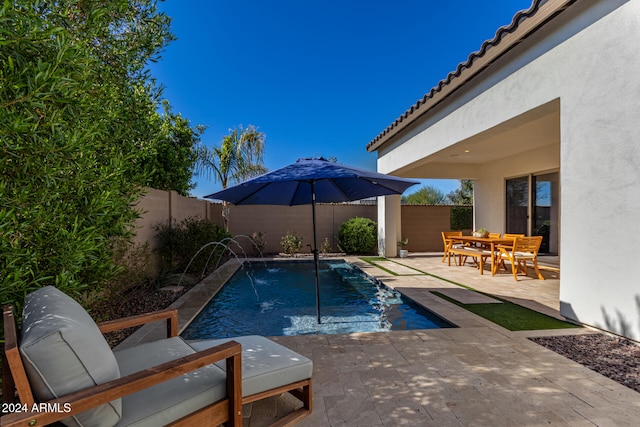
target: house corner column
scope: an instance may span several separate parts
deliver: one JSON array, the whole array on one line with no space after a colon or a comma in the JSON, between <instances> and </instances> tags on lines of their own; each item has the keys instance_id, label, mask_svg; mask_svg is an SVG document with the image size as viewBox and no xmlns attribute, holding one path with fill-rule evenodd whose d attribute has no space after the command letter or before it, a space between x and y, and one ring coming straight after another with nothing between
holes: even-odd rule
<instances>
[{"instance_id":1,"label":"house corner column","mask_svg":"<svg viewBox=\"0 0 640 427\"><path fill-rule=\"evenodd\" d=\"M386 257L396 257L398 250L397 243L401 234L401 197L397 195L378 197L378 255Z\"/></svg>"}]
</instances>

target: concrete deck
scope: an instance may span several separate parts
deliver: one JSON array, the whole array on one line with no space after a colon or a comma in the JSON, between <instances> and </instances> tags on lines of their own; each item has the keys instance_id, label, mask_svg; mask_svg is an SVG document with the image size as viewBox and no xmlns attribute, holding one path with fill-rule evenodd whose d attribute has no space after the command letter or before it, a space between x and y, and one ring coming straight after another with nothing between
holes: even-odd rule
<instances>
[{"instance_id":1,"label":"concrete deck","mask_svg":"<svg viewBox=\"0 0 640 427\"><path fill-rule=\"evenodd\" d=\"M545 270L546 281L536 280L531 274L515 282L510 272L503 272L493 278L488 269L482 275L470 265L458 267L441 262L441 254L412 254L408 258L394 260L398 266L385 262L385 269L399 272L395 275L356 259L348 259L369 273L460 327L451 329L399 331L342 335L323 335L271 338L312 359L314 363L313 390L313 414L300 422L298 426L528 426L545 424L560 426L636 426L640 417L640 394L532 342L526 337L595 332L587 328L549 331L511 332L433 295L431 291L443 291L464 298L470 297L455 282L507 299L558 317L559 272ZM245 406L244 426L269 425L298 402L287 394Z\"/></svg>"}]
</instances>

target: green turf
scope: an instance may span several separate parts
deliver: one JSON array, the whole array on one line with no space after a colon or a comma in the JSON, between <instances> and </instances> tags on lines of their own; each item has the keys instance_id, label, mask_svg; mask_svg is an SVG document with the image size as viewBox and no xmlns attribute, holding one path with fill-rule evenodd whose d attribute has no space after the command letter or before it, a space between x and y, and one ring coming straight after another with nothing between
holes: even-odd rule
<instances>
[{"instance_id":1,"label":"green turf","mask_svg":"<svg viewBox=\"0 0 640 427\"><path fill-rule=\"evenodd\" d=\"M576 328L580 326L560 320L496 297L492 296L490 297L501 300L503 304L463 304L438 292L432 292L436 295L501 326L512 331Z\"/></svg>"},{"instance_id":2,"label":"green turf","mask_svg":"<svg viewBox=\"0 0 640 427\"><path fill-rule=\"evenodd\" d=\"M390 260L384 257L360 257L361 260L382 270L392 275L397 276L398 276L398 274L376 263L376 261L388 261Z\"/></svg>"},{"instance_id":3,"label":"green turf","mask_svg":"<svg viewBox=\"0 0 640 427\"><path fill-rule=\"evenodd\" d=\"M360 259L366 262L371 264L375 264L376 261L388 261L389 259L384 257L376 256L369 256L367 257L360 257Z\"/></svg>"}]
</instances>

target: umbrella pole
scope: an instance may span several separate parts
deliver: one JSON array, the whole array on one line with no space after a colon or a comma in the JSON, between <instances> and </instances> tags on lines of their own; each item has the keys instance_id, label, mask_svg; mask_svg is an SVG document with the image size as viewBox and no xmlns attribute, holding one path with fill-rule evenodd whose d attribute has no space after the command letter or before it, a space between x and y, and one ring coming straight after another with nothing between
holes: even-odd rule
<instances>
[{"instance_id":1,"label":"umbrella pole","mask_svg":"<svg viewBox=\"0 0 640 427\"><path fill-rule=\"evenodd\" d=\"M318 325L321 323L320 302L319 275L319 257L317 247L316 224L316 210L315 181L311 180L312 206L313 234L313 251L315 267L315 275L316 297L317 321Z\"/></svg>"}]
</instances>

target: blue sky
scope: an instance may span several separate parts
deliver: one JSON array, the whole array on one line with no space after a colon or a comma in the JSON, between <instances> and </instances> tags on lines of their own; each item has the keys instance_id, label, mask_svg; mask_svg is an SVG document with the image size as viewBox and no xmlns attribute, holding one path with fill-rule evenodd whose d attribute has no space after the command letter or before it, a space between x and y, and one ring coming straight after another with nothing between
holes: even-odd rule
<instances>
[{"instance_id":1,"label":"blue sky","mask_svg":"<svg viewBox=\"0 0 640 427\"><path fill-rule=\"evenodd\" d=\"M208 126L201 140L208 145L217 145L232 127L253 125L266 134L265 166L271 170L284 166L301 157L335 156L340 163L376 171L376 154L366 152L365 145L482 45L485 40L493 38L498 28L509 24L515 13L531 6L531 0L448 1L418 0L393 1L372 0L227 0L169 0L158 4L172 19L172 31L178 38L166 48L158 62L150 66L151 73L164 88L164 97L170 101L174 109L193 123ZM199 197L220 190L219 184L204 178L196 178L197 188L191 194ZM424 180L446 193L460 186L456 180Z\"/></svg>"}]
</instances>

